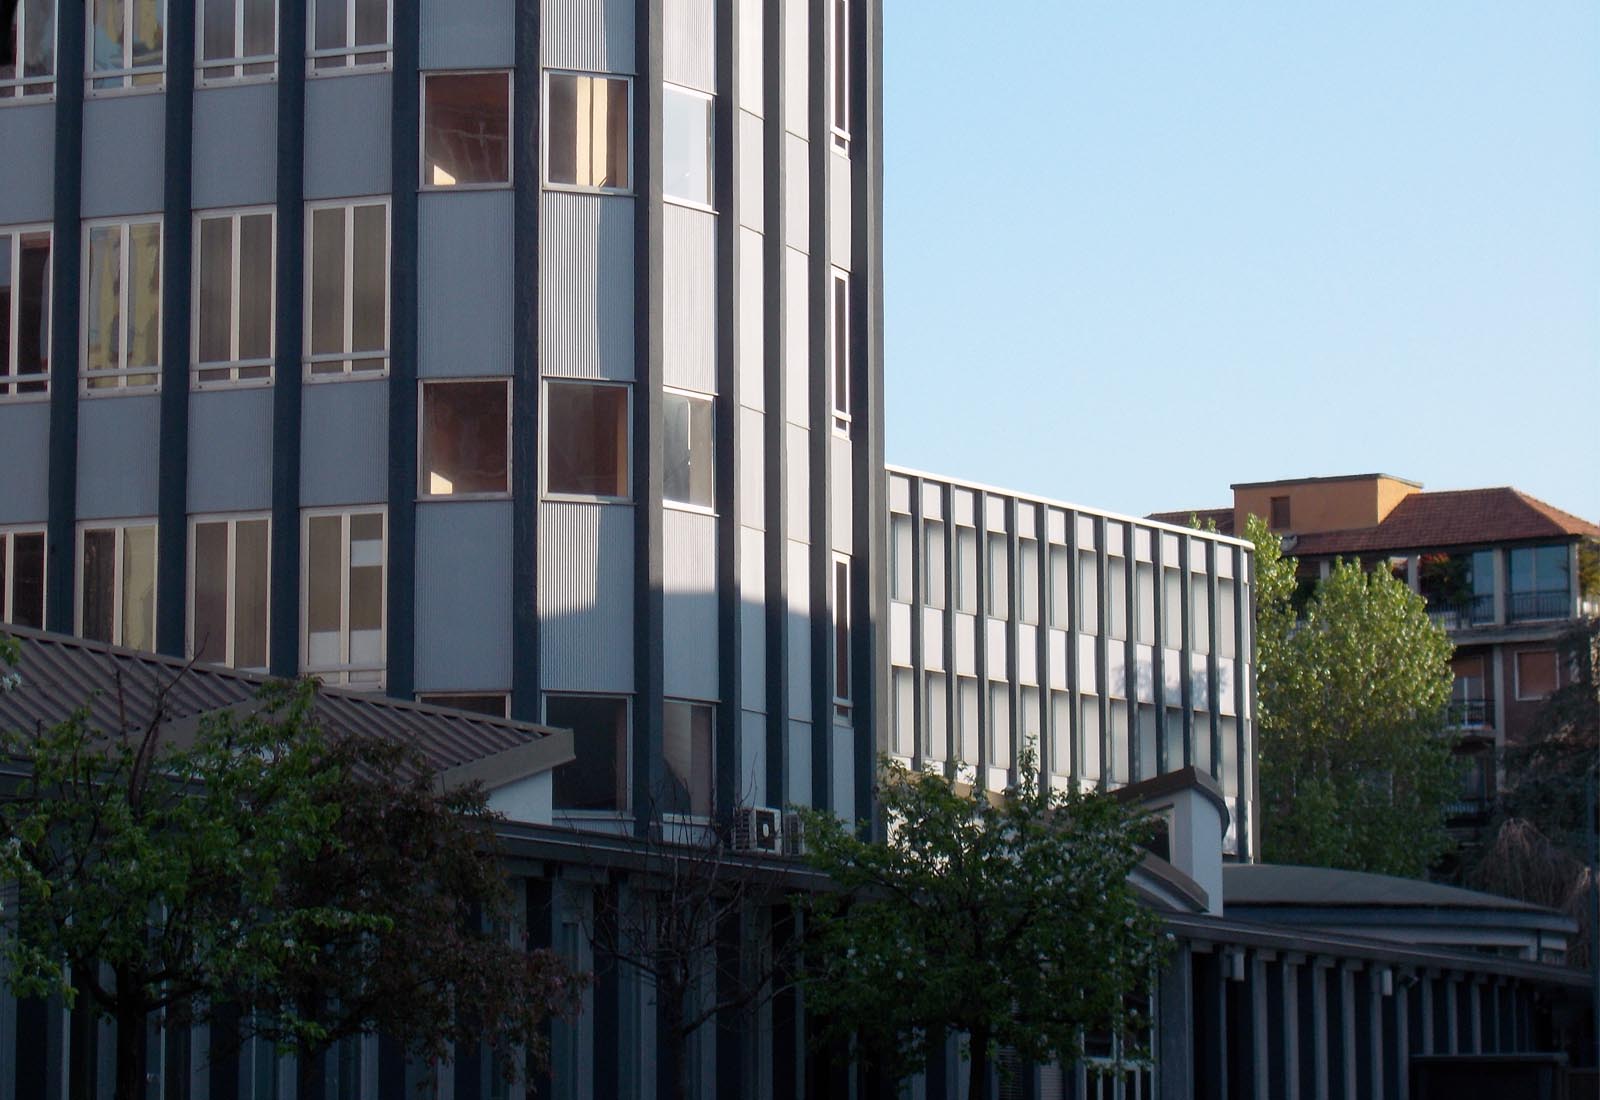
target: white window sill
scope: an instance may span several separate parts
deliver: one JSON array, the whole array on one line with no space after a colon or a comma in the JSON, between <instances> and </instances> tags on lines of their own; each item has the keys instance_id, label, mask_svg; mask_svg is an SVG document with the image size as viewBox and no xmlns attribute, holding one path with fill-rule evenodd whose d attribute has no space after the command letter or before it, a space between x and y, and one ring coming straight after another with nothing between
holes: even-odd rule
<instances>
[{"instance_id":1,"label":"white window sill","mask_svg":"<svg viewBox=\"0 0 1600 1100\"><path fill-rule=\"evenodd\" d=\"M710 204L663 193L663 200L664 204L709 214L716 215L718 210Z\"/></svg>"},{"instance_id":2,"label":"white window sill","mask_svg":"<svg viewBox=\"0 0 1600 1100\"><path fill-rule=\"evenodd\" d=\"M419 193L428 194L460 192L504 191L513 189L513 183L510 179L503 181L439 185L423 182L419 184Z\"/></svg>"},{"instance_id":3,"label":"white window sill","mask_svg":"<svg viewBox=\"0 0 1600 1100\"><path fill-rule=\"evenodd\" d=\"M631 188L609 188L593 187L556 183L546 180L543 185L545 190L551 192L617 197L634 197L635 191Z\"/></svg>"},{"instance_id":4,"label":"white window sill","mask_svg":"<svg viewBox=\"0 0 1600 1100\"><path fill-rule=\"evenodd\" d=\"M553 493L547 491L542 497L542 501L546 503L571 503L597 505L632 505L632 497L606 496Z\"/></svg>"},{"instance_id":5,"label":"white window sill","mask_svg":"<svg viewBox=\"0 0 1600 1100\"><path fill-rule=\"evenodd\" d=\"M685 513L699 515L714 518L719 514L714 507L698 505L686 502L682 502L663 498L663 508Z\"/></svg>"},{"instance_id":6,"label":"white window sill","mask_svg":"<svg viewBox=\"0 0 1600 1100\"><path fill-rule=\"evenodd\" d=\"M512 493L508 490L504 491L477 493L426 494L420 494L415 498L418 503L507 501L512 500Z\"/></svg>"}]
</instances>

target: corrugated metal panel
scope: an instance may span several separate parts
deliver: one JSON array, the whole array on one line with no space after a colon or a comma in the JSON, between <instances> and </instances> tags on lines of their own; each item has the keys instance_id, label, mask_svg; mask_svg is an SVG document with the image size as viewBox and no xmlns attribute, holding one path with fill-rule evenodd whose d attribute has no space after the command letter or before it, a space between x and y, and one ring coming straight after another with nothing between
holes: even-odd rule
<instances>
[{"instance_id":1,"label":"corrugated metal panel","mask_svg":"<svg viewBox=\"0 0 1600 1100\"><path fill-rule=\"evenodd\" d=\"M631 0L543 0L541 42L544 64L551 68L627 74L635 71L634 40L634 6Z\"/></svg>"},{"instance_id":2,"label":"corrugated metal panel","mask_svg":"<svg viewBox=\"0 0 1600 1100\"><path fill-rule=\"evenodd\" d=\"M759 530L765 530L765 450L763 446L764 413L742 407L737 411L740 418L740 434L743 453L737 457L739 472L739 504L742 521ZM759 554L755 560L759 563Z\"/></svg>"},{"instance_id":3,"label":"corrugated metal panel","mask_svg":"<svg viewBox=\"0 0 1600 1100\"><path fill-rule=\"evenodd\" d=\"M634 199L623 197L546 192L542 201L541 250L541 369L545 375L632 380L634 373Z\"/></svg>"},{"instance_id":4,"label":"corrugated metal panel","mask_svg":"<svg viewBox=\"0 0 1600 1100\"><path fill-rule=\"evenodd\" d=\"M765 171L764 148L764 124L759 115L742 110L739 115L739 179L738 212L740 225L760 230L764 227L764 181Z\"/></svg>"},{"instance_id":5,"label":"corrugated metal panel","mask_svg":"<svg viewBox=\"0 0 1600 1100\"><path fill-rule=\"evenodd\" d=\"M784 208L785 242L788 247L805 252L810 251L809 224L810 206L809 147L807 141L786 132L783 143L784 171Z\"/></svg>"},{"instance_id":6,"label":"corrugated metal panel","mask_svg":"<svg viewBox=\"0 0 1600 1100\"><path fill-rule=\"evenodd\" d=\"M741 712L740 735L740 768L736 789L737 801L745 805L769 805L766 796L766 718L764 712L747 710Z\"/></svg>"},{"instance_id":7,"label":"corrugated metal panel","mask_svg":"<svg viewBox=\"0 0 1600 1100\"><path fill-rule=\"evenodd\" d=\"M1219 657L1217 671L1219 702L1218 709L1220 714L1232 716L1237 714L1234 686L1235 662L1231 659Z\"/></svg>"},{"instance_id":8,"label":"corrugated metal panel","mask_svg":"<svg viewBox=\"0 0 1600 1100\"><path fill-rule=\"evenodd\" d=\"M743 589L740 606L740 635L741 681L744 698L755 703L766 699L766 641L764 567L762 557L764 550L764 533L747 527L740 527Z\"/></svg>"},{"instance_id":9,"label":"corrugated metal panel","mask_svg":"<svg viewBox=\"0 0 1600 1100\"><path fill-rule=\"evenodd\" d=\"M798 540L810 541L810 496L811 486L809 456L809 432L804 428L788 423L785 427L785 460L786 488L785 504L788 536Z\"/></svg>"},{"instance_id":10,"label":"corrugated metal panel","mask_svg":"<svg viewBox=\"0 0 1600 1100\"><path fill-rule=\"evenodd\" d=\"M271 204L276 196L277 100L275 84L264 83L233 87L195 88L193 102L193 139L192 204L197 209L235 205Z\"/></svg>"},{"instance_id":11,"label":"corrugated metal panel","mask_svg":"<svg viewBox=\"0 0 1600 1100\"><path fill-rule=\"evenodd\" d=\"M664 692L671 697L711 700L718 699L718 609L716 575L717 534L715 517L666 507L662 512L664 614Z\"/></svg>"},{"instance_id":12,"label":"corrugated metal panel","mask_svg":"<svg viewBox=\"0 0 1600 1100\"><path fill-rule=\"evenodd\" d=\"M1017 675L1019 683L1036 686L1038 682L1038 626L1019 623L1017 637Z\"/></svg>"},{"instance_id":13,"label":"corrugated metal panel","mask_svg":"<svg viewBox=\"0 0 1600 1100\"><path fill-rule=\"evenodd\" d=\"M512 511L509 501L420 503L417 509L415 683L418 691L502 691L511 687Z\"/></svg>"},{"instance_id":14,"label":"corrugated metal panel","mask_svg":"<svg viewBox=\"0 0 1600 1100\"><path fill-rule=\"evenodd\" d=\"M515 0L420 0L420 64L423 69L511 67L514 63Z\"/></svg>"},{"instance_id":15,"label":"corrugated metal panel","mask_svg":"<svg viewBox=\"0 0 1600 1100\"><path fill-rule=\"evenodd\" d=\"M986 663L986 674L990 679L1005 680L1009 621L989 618L984 619L984 639Z\"/></svg>"},{"instance_id":16,"label":"corrugated metal panel","mask_svg":"<svg viewBox=\"0 0 1600 1100\"><path fill-rule=\"evenodd\" d=\"M922 612L923 654L923 664L926 669L942 671L945 667L943 629L945 612L939 609L923 607Z\"/></svg>"},{"instance_id":17,"label":"corrugated metal panel","mask_svg":"<svg viewBox=\"0 0 1600 1100\"><path fill-rule=\"evenodd\" d=\"M785 72L783 115L784 126L790 131L803 136L807 134L809 125L808 108L809 66L808 3L791 2L783 4L784 14L783 40Z\"/></svg>"},{"instance_id":18,"label":"corrugated metal panel","mask_svg":"<svg viewBox=\"0 0 1600 1100\"><path fill-rule=\"evenodd\" d=\"M388 499L388 385L387 380L306 385L302 398L302 436L301 503L304 507L369 503Z\"/></svg>"},{"instance_id":19,"label":"corrugated metal panel","mask_svg":"<svg viewBox=\"0 0 1600 1100\"><path fill-rule=\"evenodd\" d=\"M832 154L829 158L829 259L832 264L848 271L852 266L852 197L850 173L851 162L847 157Z\"/></svg>"},{"instance_id":20,"label":"corrugated metal panel","mask_svg":"<svg viewBox=\"0 0 1600 1100\"><path fill-rule=\"evenodd\" d=\"M892 601L889 606L890 615L889 620L890 659L892 664L909 668L912 663L912 607L908 604Z\"/></svg>"},{"instance_id":21,"label":"corrugated metal panel","mask_svg":"<svg viewBox=\"0 0 1600 1100\"><path fill-rule=\"evenodd\" d=\"M955 670L958 675L971 676L976 675L977 632L978 628L976 617L970 614L956 613L953 633Z\"/></svg>"},{"instance_id":22,"label":"corrugated metal panel","mask_svg":"<svg viewBox=\"0 0 1600 1100\"><path fill-rule=\"evenodd\" d=\"M833 812L846 820L852 820L856 817L854 798L855 759L854 752L855 730L848 726L833 726L832 785Z\"/></svg>"},{"instance_id":23,"label":"corrugated metal panel","mask_svg":"<svg viewBox=\"0 0 1600 1100\"><path fill-rule=\"evenodd\" d=\"M812 730L810 721L792 720L788 724L787 752L788 756L788 789L786 803L799 806L808 806L814 803L811 776L811 742Z\"/></svg>"},{"instance_id":24,"label":"corrugated metal panel","mask_svg":"<svg viewBox=\"0 0 1600 1100\"><path fill-rule=\"evenodd\" d=\"M163 207L164 151L164 95L130 95L86 99L83 108L82 217L89 218L111 215L159 212ZM48 144L40 150L42 160L48 156Z\"/></svg>"},{"instance_id":25,"label":"corrugated metal panel","mask_svg":"<svg viewBox=\"0 0 1600 1100\"><path fill-rule=\"evenodd\" d=\"M762 234L742 227L739 231L740 263L738 351L740 378L739 398L742 404L754 409L765 408L764 283L763 253L765 240Z\"/></svg>"},{"instance_id":26,"label":"corrugated metal panel","mask_svg":"<svg viewBox=\"0 0 1600 1100\"><path fill-rule=\"evenodd\" d=\"M791 541L786 544L786 558L789 607L787 630L790 717L809 720L811 716L811 596L809 578L809 546ZM826 607L820 607L817 612L826 613Z\"/></svg>"},{"instance_id":27,"label":"corrugated metal panel","mask_svg":"<svg viewBox=\"0 0 1600 1100\"><path fill-rule=\"evenodd\" d=\"M419 300L428 306L418 312L418 374L423 377L510 375L512 368L513 261L512 256L513 195L507 191L420 195L418 205L418 266Z\"/></svg>"},{"instance_id":28,"label":"corrugated metal panel","mask_svg":"<svg viewBox=\"0 0 1600 1100\"><path fill-rule=\"evenodd\" d=\"M391 191L391 146L392 78L389 72L306 81L305 96L305 199L386 194ZM416 181L402 181L406 187L416 186Z\"/></svg>"},{"instance_id":29,"label":"corrugated metal panel","mask_svg":"<svg viewBox=\"0 0 1600 1100\"><path fill-rule=\"evenodd\" d=\"M848 438L830 431L830 441L832 469L829 488L831 525L830 536L832 547L837 552L848 554L854 553L854 522L852 464L852 443Z\"/></svg>"},{"instance_id":30,"label":"corrugated metal panel","mask_svg":"<svg viewBox=\"0 0 1600 1100\"><path fill-rule=\"evenodd\" d=\"M714 0L663 0L663 76L666 81L710 93L716 92L716 63L715 51L716 35Z\"/></svg>"},{"instance_id":31,"label":"corrugated metal panel","mask_svg":"<svg viewBox=\"0 0 1600 1100\"><path fill-rule=\"evenodd\" d=\"M764 113L764 0L739 0L739 73L738 106L759 115Z\"/></svg>"},{"instance_id":32,"label":"corrugated metal panel","mask_svg":"<svg viewBox=\"0 0 1600 1100\"><path fill-rule=\"evenodd\" d=\"M272 502L272 388L194 392L189 399L188 510L193 513L269 509Z\"/></svg>"},{"instance_id":33,"label":"corrugated metal panel","mask_svg":"<svg viewBox=\"0 0 1600 1100\"><path fill-rule=\"evenodd\" d=\"M86 399L79 401L77 496L78 517L83 518L153 516L157 509L157 487L159 456L159 395Z\"/></svg>"},{"instance_id":34,"label":"corrugated metal panel","mask_svg":"<svg viewBox=\"0 0 1600 1100\"><path fill-rule=\"evenodd\" d=\"M709 393L716 391L716 304L715 281L716 215L667 203L663 207L663 382L668 385Z\"/></svg>"},{"instance_id":35,"label":"corrugated metal panel","mask_svg":"<svg viewBox=\"0 0 1600 1100\"><path fill-rule=\"evenodd\" d=\"M0 476L0 523L43 522L48 514L48 480L47 473L50 407L48 402L32 402L23 404L0 404L0 438L9 461L16 461L15 456L32 456L30 476ZM6 113L0 110L0 119Z\"/></svg>"},{"instance_id":36,"label":"corrugated metal panel","mask_svg":"<svg viewBox=\"0 0 1600 1100\"><path fill-rule=\"evenodd\" d=\"M792 423L804 426L809 423L809 394L810 376L809 349L809 299L806 280L809 264L806 254L785 248L784 252L785 268L785 361L783 365L785 384L785 416Z\"/></svg>"},{"instance_id":37,"label":"corrugated metal panel","mask_svg":"<svg viewBox=\"0 0 1600 1100\"><path fill-rule=\"evenodd\" d=\"M7 173L6 187L0 189L0 225L51 221L53 211L54 129L55 110L53 105L8 105L0 114L0 149L26 151L29 159L28 171Z\"/></svg>"},{"instance_id":38,"label":"corrugated metal panel","mask_svg":"<svg viewBox=\"0 0 1600 1100\"><path fill-rule=\"evenodd\" d=\"M630 507L546 502L540 506L538 553L538 588L543 686L549 690L623 692L633 691L633 515Z\"/></svg>"}]
</instances>

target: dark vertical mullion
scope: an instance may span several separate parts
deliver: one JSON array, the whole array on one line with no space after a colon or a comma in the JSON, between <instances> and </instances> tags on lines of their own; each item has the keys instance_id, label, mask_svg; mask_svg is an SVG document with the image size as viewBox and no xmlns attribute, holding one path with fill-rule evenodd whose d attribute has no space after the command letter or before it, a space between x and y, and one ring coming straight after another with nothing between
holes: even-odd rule
<instances>
[{"instance_id":1,"label":"dark vertical mullion","mask_svg":"<svg viewBox=\"0 0 1600 1100\"><path fill-rule=\"evenodd\" d=\"M636 63L634 132L635 196L635 373L633 415L634 553L634 670L633 793L636 830L642 835L648 830L651 793L659 789L664 765L662 755L664 656L663 548L661 522L663 492L660 435L663 344L662 159L662 0L636 0Z\"/></svg>"},{"instance_id":2,"label":"dark vertical mullion","mask_svg":"<svg viewBox=\"0 0 1600 1100\"><path fill-rule=\"evenodd\" d=\"M926 758L926 668L924 647L923 612L926 602L926 582L922 550L925 537L925 526L922 504L923 479L908 477L909 492L912 586L909 621L910 625L912 700L912 746L913 768L922 769ZM891 547L890 554L896 554L898 549Z\"/></svg>"},{"instance_id":3,"label":"dark vertical mullion","mask_svg":"<svg viewBox=\"0 0 1600 1100\"><path fill-rule=\"evenodd\" d=\"M1103 517L1095 517L1092 522L1095 535L1096 587L1093 597L1096 606L1095 663L1095 674L1099 713L1100 777L1099 785L1102 790L1108 789L1112 780L1114 747L1110 723L1112 709L1109 693L1110 686L1108 673L1109 653L1108 548L1108 525Z\"/></svg>"},{"instance_id":4,"label":"dark vertical mullion","mask_svg":"<svg viewBox=\"0 0 1600 1100\"><path fill-rule=\"evenodd\" d=\"M1010 764L1008 768L1009 779L1014 783L1019 774L1019 758L1022 748L1022 734L1026 727L1022 717L1022 697L1019 672L1019 654L1022 613L1019 540L1020 536L1020 517L1024 504L1015 498L1008 498L1006 502L1007 536L1007 575L1009 602L1009 614L1006 626L1006 665L1008 692L1008 716L1011 730L997 733L1010 736Z\"/></svg>"},{"instance_id":5,"label":"dark vertical mullion","mask_svg":"<svg viewBox=\"0 0 1600 1100\"><path fill-rule=\"evenodd\" d=\"M533 722L540 718L540 648L537 579L540 462L538 430L541 398L540 361L539 233L540 229L542 120L540 107L543 78L540 60L540 3L524 3L515 5L513 115L518 121L513 138L513 312L512 519L513 535L512 556L511 717Z\"/></svg>"},{"instance_id":6,"label":"dark vertical mullion","mask_svg":"<svg viewBox=\"0 0 1600 1100\"><path fill-rule=\"evenodd\" d=\"M1165 678L1165 612L1164 571L1164 531L1152 528L1151 537L1153 643L1152 648L1152 687L1156 726L1156 774L1163 774L1174 769L1168 749Z\"/></svg>"},{"instance_id":7,"label":"dark vertical mullion","mask_svg":"<svg viewBox=\"0 0 1600 1100\"><path fill-rule=\"evenodd\" d=\"M1036 626L1036 677L1039 687L1040 717L1038 755L1041 786L1050 786L1055 763L1053 758L1054 738L1053 690L1049 653L1051 618L1054 596L1051 577L1050 560L1052 544L1050 540L1050 523L1051 509L1047 506L1032 506L1036 514L1036 560L1038 600L1038 622Z\"/></svg>"},{"instance_id":8,"label":"dark vertical mullion","mask_svg":"<svg viewBox=\"0 0 1600 1100\"><path fill-rule=\"evenodd\" d=\"M282 3L278 4L280 50L277 95L277 177L275 367L272 399L273 431L269 666L273 676L293 677L300 669L300 529L302 370L305 308L304 293L304 155L306 4Z\"/></svg>"},{"instance_id":9,"label":"dark vertical mullion","mask_svg":"<svg viewBox=\"0 0 1600 1100\"><path fill-rule=\"evenodd\" d=\"M1080 580L1081 576L1078 562L1077 511L1068 509L1064 513L1067 591L1066 622L1066 666L1070 737L1070 760L1068 772L1075 788L1082 777L1083 745L1082 717L1078 659L1079 633L1078 626L1079 602L1083 597Z\"/></svg>"},{"instance_id":10,"label":"dark vertical mullion","mask_svg":"<svg viewBox=\"0 0 1600 1100\"><path fill-rule=\"evenodd\" d=\"M983 491L972 491L976 539L975 565L976 579L974 630L974 662L977 696L977 760L973 762L975 773L974 785L980 789L987 788L987 772L992 756L990 741L991 715L987 660L987 625L990 614L988 553L987 496Z\"/></svg>"},{"instance_id":11,"label":"dark vertical mullion","mask_svg":"<svg viewBox=\"0 0 1600 1100\"><path fill-rule=\"evenodd\" d=\"M957 572L957 526L955 520L955 491L949 484L940 484L938 490L940 497L943 538L942 554L945 566L945 605L941 622L944 673L946 681L946 775L953 778L956 774L955 764L961 751L959 723L959 686L960 682L955 655L955 629L959 583Z\"/></svg>"},{"instance_id":12,"label":"dark vertical mullion","mask_svg":"<svg viewBox=\"0 0 1600 1100\"><path fill-rule=\"evenodd\" d=\"M57 10L57 71L53 168L53 225L52 234L50 400L46 624L52 632L75 632L75 545L79 372L80 294L82 267L81 210L84 92L85 25L87 5L68 1Z\"/></svg>"},{"instance_id":13,"label":"dark vertical mullion","mask_svg":"<svg viewBox=\"0 0 1600 1100\"><path fill-rule=\"evenodd\" d=\"M827 108L829 0L808 0L808 99L805 106L808 173L808 302L809 486L810 542L812 590L812 804L851 816L847 807L833 807L836 673L834 617L840 613L835 592L831 522L833 416L832 381L829 368L832 265L828 247L828 171L832 140Z\"/></svg>"},{"instance_id":14,"label":"dark vertical mullion","mask_svg":"<svg viewBox=\"0 0 1600 1100\"><path fill-rule=\"evenodd\" d=\"M1219 781L1223 781L1223 759L1218 674L1219 666L1218 659L1219 631L1217 601L1218 596L1216 543L1208 539L1205 543L1205 554L1207 597L1207 620L1205 627L1207 632L1208 650L1206 661L1207 669L1207 707L1209 719L1209 732L1212 743L1213 774Z\"/></svg>"},{"instance_id":15,"label":"dark vertical mullion","mask_svg":"<svg viewBox=\"0 0 1600 1100\"><path fill-rule=\"evenodd\" d=\"M763 46L763 175L764 396L763 443L764 448L766 685L767 730L766 749L766 787L768 804L781 806L790 802L788 752L789 741L787 531L786 389L784 375L786 351L784 200L785 193L783 99L785 52L783 42L784 0L765 0Z\"/></svg>"},{"instance_id":16,"label":"dark vertical mullion","mask_svg":"<svg viewBox=\"0 0 1600 1100\"><path fill-rule=\"evenodd\" d=\"M194 5L180 3L169 6L166 34L167 63L165 100L162 253L162 359L159 430L156 608L156 651L175 656L184 655L186 639L187 491L192 234L192 127L194 72Z\"/></svg>"},{"instance_id":17,"label":"dark vertical mullion","mask_svg":"<svg viewBox=\"0 0 1600 1100\"><path fill-rule=\"evenodd\" d=\"M1254 826L1253 808L1258 804L1259 790L1256 778L1258 771L1249 751L1251 723L1249 704L1254 698L1254 664L1253 609L1246 606L1246 575L1254 559L1241 545L1233 548L1234 580L1234 623L1235 637L1234 698L1237 746L1237 766L1240 772L1235 828L1240 857L1247 859L1256 855L1251 830ZM1251 785L1246 789L1245 772L1248 761ZM1253 583L1248 590L1254 592Z\"/></svg>"},{"instance_id":18,"label":"dark vertical mullion","mask_svg":"<svg viewBox=\"0 0 1600 1100\"><path fill-rule=\"evenodd\" d=\"M1142 759L1140 736L1140 708L1138 686L1138 657L1137 640L1140 611L1137 588L1137 527L1132 523L1122 524L1123 533L1124 591L1124 693L1126 705L1128 733L1128 782L1133 783L1149 777L1143 774L1149 763Z\"/></svg>"},{"instance_id":19,"label":"dark vertical mullion","mask_svg":"<svg viewBox=\"0 0 1600 1100\"><path fill-rule=\"evenodd\" d=\"M1193 609L1190 572L1192 549L1191 538L1184 534L1179 541L1179 600L1181 612L1180 649L1180 688L1184 753L1184 766L1195 764L1194 737L1194 708L1192 674L1193 630Z\"/></svg>"}]
</instances>

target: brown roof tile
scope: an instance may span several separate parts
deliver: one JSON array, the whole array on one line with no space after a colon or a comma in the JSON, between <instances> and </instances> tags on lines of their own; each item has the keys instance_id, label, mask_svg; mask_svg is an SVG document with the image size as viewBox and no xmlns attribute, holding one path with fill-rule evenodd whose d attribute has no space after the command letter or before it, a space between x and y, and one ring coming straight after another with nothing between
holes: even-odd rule
<instances>
[{"instance_id":1,"label":"brown roof tile","mask_svg":"<svg viewBox=\"0 0 1600 1100\"><path fill-rule=\"evenodd\" d=\"M1177 526L1189 526L1191 519L1197 519L1203 528L1207 520L1215 521L1217 533L1224 535L1234 535L1234 512L1232 508L1209 508L1150 513L1146 518L1158 522L1168 523Z\"/></svg>"},{"instance_id":2,"label":"brown roof tile","mask_svg":"<svg viewBox=\"0 0 1600 1100\"><path fill-rule=\"evenodd\" d=\"M1532 540L1581 537L1600 538L1600 527L1509 487L1415 493L1402 500L1380 524L1369 528L1298 535L1291 551L1297 555L1355 554Z\"/></svg>"}]
</instances>

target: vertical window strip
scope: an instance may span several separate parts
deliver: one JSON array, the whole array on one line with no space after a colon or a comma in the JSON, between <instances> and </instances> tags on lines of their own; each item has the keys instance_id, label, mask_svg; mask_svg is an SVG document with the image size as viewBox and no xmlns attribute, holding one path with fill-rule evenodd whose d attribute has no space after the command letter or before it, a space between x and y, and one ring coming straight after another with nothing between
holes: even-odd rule
<instances>
[{"instance_id":1,"label":"vertical window strip","mask_svg":"<svg viewBox=\"0 0 1600 1100\"><path fill-rule=\"evenodd\" d=\"M45 530L41 525L0 530L0 622L27 627L43 628L47 561L44 550ZM36 564L30 577L23 577L25 568Z\"/></svg>"},{"instance_id":2,"label":"vertical window strip","mask_svg":"<svg viewBox=\"0 0 1600 1100\"><path fill-rule=\"evenodd\" d=\"M255 78L273 78L277 74L278 24L276 0L230 0L232 15L231 49L225 53L211 56L206 53L209 37L207 24L212 15L212 5L205 0L198 0L198 37L201 47L197 54L196 65L202 84L219 84ZM257 42L246 42L253 25L270 29L271 41L259 43L266 50L250 48Z\"/></svg>"},{"instance_id":3,"label":"vertical window strip","mask_svg":"<svg viewBox=\"0 0 1600 1100\"><path fill-rule=\"evenodd\" d=\"M275 357L276 326L269 321L275 310L276 263L275 248L275 212L270 206L232 212L197 215L194 239L191 382L195 390L235 384L267 384L272 382ZM206 317L206 287L216 285L218 273L207 268L204 227L219 222L226 222L228 247L227 295L225 329L229 352L226 360L207 360L202 342L203 321L210 325L212 319ZM267 301L264 354L246 355L242 347L246 309L264 292ZM265 236L246 235L246 221L266 220ZM256 273L254 293L246 293L245 273L258 265L266 269ZM264 245L266 255L246 255L248 242Z\"/></svg>"},{"instance_id":4,"label":"vertical window strip","mask_svg":"<svg viewBox=\"0 0 1600 1100\"><path fill-rule=\"evenodd\" d=\"M353 69L390 68L393 62L393 0L311 0L313 15L307 22L307 57L312 61L307 75L337 73ZM381 40L359 41L362 29L361 10L368 12L379 3L383 8ZM340 25L338 42L318 44L319 29L334 20Z\"/></svg>"},{"instance_id":5,"label":"vertical window strip","mask_svg":"<svg viewBox=\"0 0 1600 1100\"><path fill-rule=\"evenodd\" d=\"M832 280L831 310L833 339L830 349L831 368L830 372L833 395L834 431L848 436L850 429L851 408L850 393L851 370L850 357L849 275L835 268Z\"/></svg>"},{"instance_id":6,"label":"vertical window strip","mask_svg":"<svg viewBox=\"0 0 1600 1100\"><path fill-rule=\"evenodd\" d=\"M851 660L852 656L851 631L850 560L840 555L834 555L834 655L835 659L834 684L835 718L849 721L852 711Z\"/></svg>"},{"instance_id":7,"label":"vertical window strip","mask_svg":"<svg viewBox=\"0 0 1600 1100\"><path fill-rule=\"evenodd\" d=\"M303 378L307 381L336 381L352 375L380 377L388 375L391 326L390 303L390 207L388 197L370 200L309 203L306 222L305 309L306 350L304 355ZM317 349L317 323L319 258L316 246L319 219L318 212L337 211L341 249L337 295L340 304L339 347L333 350ZM381 293L372 298L382 313L378 348L357 348L357 307L361 300L356 293L358 245L380 243L381 253L376 266L383 274ZM372 242L360 231L363 219L381 232L381 242ZM375 227L361 217L363 211L380 211L379 226Z\"/></svg>"},{"instance_id":8,"label":"vertical window strip","mask_svg":"<svg viewBox=\"0 0 1600 1100\"><path fill-rule=\"evenodd\" d=\"M114 0L91 0L91 17L86 35L88 80L90 93L112 92L137 88L157 90L164 84L166 11L166 0ZM110 24L109 17L120 13L120 26Z\"/></svg>"},{"instance_id":9,"label":"vertical window strip","mask_svg":"<svg viewBox=\"0 0 1600 1100\"><path fill-rule=\"evenodd\" d=\"M386 651L387 517L383 507L346 511L307 511L302 520L302 672L323 677L338 685L381 690L385 682L383 656ZM311 619L312 575L319 568L333 568L338 588L338 608L336 624L338 651L332 662L313 660ZM352 620L352 593L357 569L378 568L380 583L374 606L377 614L375 660L357 660L354 651L355 626ZM311 534L318 521L337 521L336 560L331 563L314 559ZM367 517L377 518L377 540L355 538L355 523ZM359 564L354 560L358 543L377 541L377 562Z\"/></svg>"},{"instance_id":10,"label":"vertical window strip","mask_svg":"<svg viewBox=\"0 0 1600 1100\"><path fill-rule=\"evenodd\" d=\"M82 307L80 392L87 394L106 389L134 389L153 392L159 388L161 347L161 217L157 216L122 221L87 223L83 246L83 269L86 273ZM105 340L109 328L117 334L109 359L96 367L89 356L91 331ZM115 247L115 286L107 287L100 282L111 275L106 264L93 264L96 240ZM136 307L146 306L134 281L134 275L151 276L151 285L143 289L153 300L153 307L142 321L134 316ZM153 259L154 272L139 272L134 263L139 258ZM149 351L148 362L134 362L138 349L135 344ZM143 238L143 253L134 248Z\"/></svg>"},{"instance_id":11,"label":"vertical window strip","mask_svg":"<svg viewBox=\"0 0 1600 1100\"><path fill-rule=\"evenodd\" d=\"M52 319L50 290L53 264L52 232L47 225L0 230L0 316L5 326L0 341L0 399L46 395L49 387L49 362Z\"/></svg>"},{"instance_id":12,"label":"vertical window strip","mask_svg":"<svg viewBox=\"0 0 1600 1100\"><path fill-rule=\"evenodd\" d=\"M55 0L17 0L13 16L13 51L10 56L0 58L0 102L12 98L44 99L55 95L56 41Z\"/></svg>"}]
</instances>

